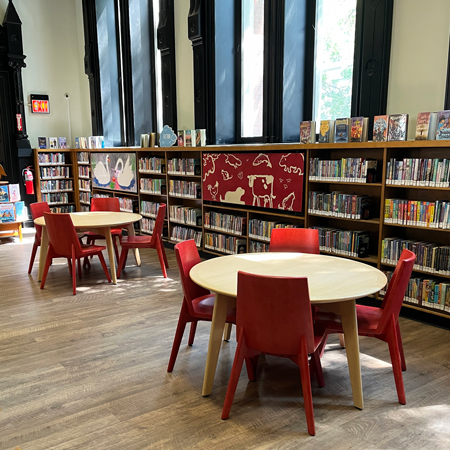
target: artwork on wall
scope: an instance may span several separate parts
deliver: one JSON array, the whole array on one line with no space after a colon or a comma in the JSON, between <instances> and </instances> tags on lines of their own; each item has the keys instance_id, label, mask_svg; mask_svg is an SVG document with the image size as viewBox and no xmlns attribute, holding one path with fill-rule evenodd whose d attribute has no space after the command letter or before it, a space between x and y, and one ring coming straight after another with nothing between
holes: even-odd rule
<instances>
[{"instance_id":1,"label":"artwork on wall","mask_svg":"<svg viewBox=\"0 0 450 450\"><path fill-rule=\"evenodd\" d=\"M304 153L238 153L234 154L220 153L203 153L203 178L202 195L205 200L238 204L301 212L302 208L304 166Z\"/></svg>"},{"instance_id":2,"label":"artwork on wall","mask_svg":"<svg viewBox=\"0 0 450 450\"><path fill-rule=\"evenodd\" d=\"M136 153L103 153L91 152L91 158L93 181L93 187L104 189L114 190L137 193L136 172Z\"/></svg>"}]
</instances>

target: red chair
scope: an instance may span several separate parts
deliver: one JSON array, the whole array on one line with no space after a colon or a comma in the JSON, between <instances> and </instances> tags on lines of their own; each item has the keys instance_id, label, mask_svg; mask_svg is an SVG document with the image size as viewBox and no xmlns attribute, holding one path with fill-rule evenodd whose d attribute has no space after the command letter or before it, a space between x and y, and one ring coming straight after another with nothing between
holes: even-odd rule
<instances>
[{"instance_id":1,"label":"red chair","mask_svg":"<svg viewBox=\"0 0 450 450\"><path fill-rule=\"evenodd\" d=\"M91 200L91 211L101 211L120 212L120 204L118 198L110 197L106 198L94 197ZM122 229L111 229L111 232L114 250L117 262L119 259L119 254L116 239L117 237L120 243L121 242L122 236ZM89 232L84 232L87 237L87 244L94 245L97 239L104 239L105 237L94 232Z\"/></svg>"},{"instance_id":2,"label":"red chair","mask_svg":"<svg viewBox=\"0 0 450 450\"><path fill-rule=\"evenodd\" d=\"M107 247L94 245L85 245L81 244L78 237L69 214L61 214L44 212L44 216L49 240L48 252L45 264L43 276L41 283L41 290L45 285L47 274L53 258L64 257L68 259L69 263L69 268L73 281L73 295L76 295L76 262L78 261L79 276L81 277L80 259L85 258L91 255L98 255L104 271L109 283L111 280L102 252Z\"/></svg>"},{"instance_id":3,"label":"red chair","mask_svg":"<svg viewBox=\"0 0 450 450\"><path fill-rule=\"evenodd\" d=\"M168 269L169 267L162 239L162 235L166 208L166 204L161 203L159 207L152 235L150 236L133 236L123 237L121 243L122 249L117 271L117 278L120 278L121 271L125 267L128 251L129 249L136 248L152 248L157 250L158 255L164 278L167 278L166 268Z\"/></svg>"},{"instance_id":4,"label":"red chair","mask_svg":"<svg viewBox=\"0 0 450 450\"><path fill-rule=\"evenodd\" d=\"M319 234L317 229L301 228L274 228L271 233L269 252L298 252L303 253L318 254L320 253L319 244Z\"/></svg>"},{"instance_id":5,"label":"red chair","mask_svg":"<svg viewBox=\"0 0 450 450\"><path fill-rule=\"evenodd\" d=\"M404 249L400 257L383 301L380 307L375 307L356 305L358 328L358 335L374 337L388 343L398 397L400 404L406 404L406 400L402 374L402 370L406 370L406 366L398 319L403 300L411 275L416 256L413 252ZM333 333L343 333L340 317L332 313L326 313L319 310L315 317L315 326L319 329L323 330L326 335ZM320 349L322 354L326 339Z\"/></svg>"},{"instance_id":6,"label":"red chair","mask_svg":"<svg viewBox=\"0 0 450 450\"><path fill-rule=\"evenodd\" d=\"M37 249L41 244L42 226L38 225L35 225L35 237L34 241L28 270L28 274L31 273L35 258ZM44 212L51 212L50 208L47 202L39 202L30 204L31 215L33 220L43 216Z\"/></svg>"},{"instance_id":7,"label":"red chair","mask_svg":"<svg viewBox=\"0 0 450 450\"><path fill-rule=\"evenodd\" d=\"M222 419L228 418L244 360L245 360L250 380L254 382L258 355L262 353L283 357L288 357L300 367L300 372L308 430L309 434L315 435L315 430L311 386L308 358L311 354L311 371L316 374L320 386L324 385L321 365L318 350L324 335L315 335L312 318L307 278L303 277L278 277L257 275L242 272L238 272L237 315L238 342L222 414ZM279 301L282 296L283 302Z\"/></svg>"},{"instance_id":8,"label":"red chair","mask_svg":"<svg viewBox=\"0 0 450 450\"><path fill-rule=\"evenodd\" d=\"M167 371L172 372L174 367L184 332L187 323L191 323L188 345L190 346L193 344L198 320L208 321L212 320L215 298L215 294L201 287L193 282L189 275L190 270L197 264L201 262L196 245L194 240L189 240L176 244L175 250L184 296L181 310L171 353ZM236 308L233 308L227 312L227 323L236 323Z\"/></svg>"}]
</instances>

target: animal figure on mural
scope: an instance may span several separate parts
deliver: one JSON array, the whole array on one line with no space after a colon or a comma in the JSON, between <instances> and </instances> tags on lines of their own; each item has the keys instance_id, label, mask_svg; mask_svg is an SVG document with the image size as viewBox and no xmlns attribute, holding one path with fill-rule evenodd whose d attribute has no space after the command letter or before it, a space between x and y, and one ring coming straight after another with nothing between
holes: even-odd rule
<instances>
[{"instance_id":1,"label":"animal figure on mural","mask_svg":"<svg viewBox=\"0 0 450 450\"><path fill-rule=\"evenodd\" d=\"M239 204L245 204L245 202L241 200L241 197L245 194L245 190L243 188L239 187L234 191L227 191L223 199L221 195L220 197L220 201L223 202Z\"/></svg>"},{"instance_id":2,"label":"animal figure on mural","mask_svg":"<svg viewBox=\"0 0 450 450\"><path fill-rule=\"evenodd\" d=\"M281 204L278 204L278 209L293 211L293 205L296 197L294 192L291 192L288 196L283 199Z\"/></svg>"},{"instance_id":3,"label":"animal figure on mural","mask_svg":"<svg viewBox=\"0 0 450 450\"><path fill-rule=\"evenodd\" d=\"M297 160L297 156L298 154L293 153L285 155L282 155L279 162L279 166L282 167L285 172L292 173L300 175L304 175L303 174L302 168L297 165L298 161ZM304 160L304 156L301 152L300 155L301 155L303 162Z\"/></svg>"},{"instance_id":4,"label":"animal figure on mural","mask_svg":"<svg viewBox=\"0 0 450 450\"><path fill-rule=\"evenodd\" d=\"M231 166L235 169L236 169L242 165L242 161L238 158L232 154L226 154L225 157L225 163L229 164Z\"/></svg>"},{"instance_id":5,"label":"animal figure on mural","mask_svg":"<svg viewBox=\"0 0 450 450\"><path fill-rule=\"evenodd\" d=\"M204 155L203 156L203 181L206 181L206 179L209 175L214 174L215 170L215 161L219 158L220 154L206 154Z\"/></svg>"},{"instance_id":6,"label":"animal figure on mural","mask_svg":"<svg viewBox=\"0 0 450 450\"><path fill-rule=\"evenodd\" d=\"M272 165L268 156L269 155L267 155L260 153L254 160L252 164L254 166L258 166L262 164L266 164L267 167L272 168Z\"/></svg>"},{"instance_id":7,"label":"animal figure on mural","mask_svg":"<svg viewBox=\"0 0 450 450\"><path fill-rule=\"evenodd\" d=\"M110 184L111 178L109 167L109 164L110 160L109 155L106 155L105 161L104 165L102 161L98 161L98 162L95 167L93 172L94 176L94 178L99 186L106 186Z\"/></svg>"},{"instance_id":8,"label":"animal figure on mural","mask_svg":"<svg viewBox=\"0 0 450 450\"><path fill-rule=\"evenodd\" d=\"M135 179L134 173L131 166L130 161L130 156L128 156L124 166L123 160L118 157L115 168L115 177L118 185L122 188L129 188L132 186ZM120 170L118 169L119 163L121 166Z\"/></svg>"},{"instance_id":9,"label":"animal figure on mural","mask_svg":"<svg viewBox=\"0 0 450 450\"><path fill-rule=\"evenodd\" d=\"M234 177L227 172L228 171L222 170L221 169L221 173L223 177L224 182L225 181L227 181L233 178Z\"/></svg>"},{"instance_id":10,"label":"animal figure on mural","mask_svg":"<svg viewBox=\"0 0 450 450\"><path fill-rule=\"evenodd\" d=\"M252 205L257 206L268 207L273 208L273 199L277 198L273 194L273 187L274 177L271 175L248 175L249 183L249 187L252 188L253 201Z\"/></svg>"},{"instance_id":11,"label":"animal figure on mural","mask_svg":"<svg viewBox=\"0 0 450 450\"><path fill-rule=\"evenodd\" d=\"M210 183L207 187L214 202L215 200L216 202L216 197L218 193L218 190L219 184L217 180L214 186L213 185L212 187Z\"/></svg>"}]
</instances>

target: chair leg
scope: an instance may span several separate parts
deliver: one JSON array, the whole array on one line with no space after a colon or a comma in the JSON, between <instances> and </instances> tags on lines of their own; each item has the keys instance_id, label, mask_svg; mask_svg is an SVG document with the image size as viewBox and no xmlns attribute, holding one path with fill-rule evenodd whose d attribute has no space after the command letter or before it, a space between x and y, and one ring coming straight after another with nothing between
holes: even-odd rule
<instances>
[{"instance_id":1,"label":"chair leg","mask_svg":"<svg viewBox=\"0 0 450 450\"><path fill-rule=\"evenodd\" d=\"M67 258L67 260L69 271L71 277L72 275L72 267L70 258Z\"/></svg>"},{"instance_id":2,"label":"chair leg","mask_svg":"<svg viewBox=\"0 0 450 450\"><path fill-rule=\"evenodd\" d=\"M32 252L30 257L30 261L28 270L28 274L32 274L31 273L35 258L38 246L38 245L35 240L33 245Z\"/></svg>"},{"instance_id":3,"label":"chair leg","mask_svg":"<svg viewBox=\"0 0 450 450\"><path fill-rule=\"evenodd\" d=\"M312 368L317 380L319 388L320 387L321 388L325 386L323 375L322 366L320 360L319 351L318 349L312 354L311 355L311 368Z\"/></svg>"},{"instance_id":4,"label":"chair leg","mask_svg":"<svg viewBox=\"0 0 450 450\"><path fill-rule=\"evenodd\" d=\"M322 358L326 345L328 337L328 334L326 334L323 339L318 348L316 351L318 351L320 359L321 358Z\"/></svg>"},{"instance_id":5,"label":"chair leg","mask_svg":"<svg viewBox=\"0 0 450 450\"><path fill-rule=\"evenodd\" d=\"M90 268L91 266L90 261L89 263L89 258L87 257L85 257L83 261L83 268Z\"/></svg>"},{"instance_id":6,"label":"chair leg","mask_svg":"<svg viewBox=\"0 0 450 450\"><path fill-rule=\"evenodd\" d=\"M193 345L196 331L198 321L194 321L192 322L191 323L190 332L189 336L188 345L191 346Z\"/></svg>"},{"instance_id":7,"label":"chair leg","mask_svg":"<svg viewBox=\"0 0 450 450\"><path fill-rule=\"evenodd\" d=\"M223 340L228 342L230 340L232 328L232 323L226 323L225 326L224 334L223 336Z\"/></svg>"},{"instance_id":8,"label":"chair leg","mask_svg":"<svg viewBox=\"0 0 450 450\"><path fill-rule=\"evenodd\" d=\"M249 381L254 382L256 381L256 373L257 365L260 353L256 353L258 354L253 354L253 356L249 356L245 358L247 373Z\"/></svg>"},{"instance_id":9,"label":"chair leg","mask_svg":"<svg viewBox=\"0 0 450 450\"><path fill-rule=\"evenodd\" d=\"M183 299L183 304L181 309L176 331L172 348L168 366L167 372L172 372L174 367L179 350L180 345L182 340L185 328L187 323L190 318L185 305L185 299ZM192 333L192 327L191 330Z\"/></svg>"},{"instance_id":10,"label":"chair leg","mask_svg":"<svg viewBox=\"0 0 450 450\"><path fill-rule=\"evenodd\" d=\"M243 329L241 328L234 360L229 381L225 400L221 417L224 420L228 419L233 401L238 382L247 350L247 349L243 332Z\"/></svg>"},{"instance_id":11,"label":"chair leg","mask_svg":"<svg viewBox=\"0 0 450 450\"><path fill-rule=\"evenodd\" d=\"M81 280L82 277L81 264L81 258L79 258L77 259L78 269L78 276Z\"/></svg>"},{"instance_id":12,"label":"chair leg","mask_svg":"<svg viewBox=\"0 0 450 450\"><path fill-rule=\"evenodd\" d=\"M309 369L307 348L306 343L306 339L304 335L301 337L299 357L299 363L302 387L305 409L308 433L313 436L315 435L315 428L313 407L311 385Z\"/></svg>"},{"instance_id":13,"label":"chair leg","mask_svg":"<svg viewBox=\"0 0 450 450\"><path fill-rule=\"evenodd\" d=\"M117 263L119 260L119 254L116 240L116 236L112 236L113 247L114 249L115 256Z\"/></svg>"},{"instance_id":14,"label":"chair leg","mask_svg":"<svg viewBox=\"0 0 450 450\"><path fill-rule=\"evenodd\" d=\"M75 253L75 249L73 245L72 246L72 277L73 291L73 295L76 295L76 261L77 261Z\"/></svg>"},{"instance_id":15,"label":"chair leg","mask_svg":"<svg viewBox=\"0 0 450 450\"><path fill-rule=\"evenodd\" d=\"M167 258L165 251L165 249L163 243L161 235L160 237L160 243L164 259L165 266L168 270L169 268L169 266Z\"/></svg>"},{"instance_id":16,"label":"chair leg","mask_svg":"<svg viewBox=\"0 0 450 450\"><path fill-rule=\"evenodd\" d=\"M164 256L163 251L164 251L161 247L161 243L158 239L156 242L156 248L158 255L160 263L160 264L164 278L167 278L166 266L164 260Z\"/></svg>"},{"instance_id":17,"label":"chair leg","mask_svg":"<svg viewBox=\"0 0 450 450\"><path fill-rule=\"evenodd\" d=\"M126 248L122 247L122 249L119 262L118 265L117 274L117 278L120 278L121 272L122 270L125 266L126 260L127 258L128 248Z\"/></svg>"},{"instance_id":18,"label":"chair leg","mask_svg":"<svg viewBox=\"0 0 450 450\"><path fill-rule=\"evenodd\" d=\"M401 361L401 365L402 371L406 371L406 364L403 347L402 341L399 324L397 320L396 326L396 330L398 341L399 350Z\"/></svg>"},{"instance_id":19,"label":"chair leg","mask_svg":"<svg viewBox=\"0 0 450 450\"><path fill-rule=\"evenodd\" d=\"M101 251L98 254L99 259L106 276L108 282L112 282L110 274L107 268L105 260ZM115 270L115 268L112 269Z\"/></svg>"},{"instance_id":20,"label":"chair leg","mask_svg":"<svg viewBox=\"0 0 450 450\"><path fill-rule=\"evenodd\" d=\"M345 341L344 336L341 332L339 335L339 343L341 348L345 348Z\"/></svg>"},{"instance_id":21,"label":"chair leg","mask_svg":"<svg viewBox=\"0 0 450 450\"><path fill-rule=\"evenodd\" d=\"M50 246L49 247L44 267L43 276L41 282L40 289L43 289L45 284L49 268L52 262L53 251L52 250Z\"/></svg>"},{"instance_id":22,"label":"chair leg","mask_svg":"<svg viewBox=\"0 0 450 450\"><path fill-rule=\"evenodd\" d=\"M394 376L398 397L399 403L406 404L406 398L404 388L402 372L401 367L401 360L399 352L398 337L396 331L396 327L393 316L388 325L388 330L386 334L386 338L389 348Z\"/></svg>"}]
</instances>

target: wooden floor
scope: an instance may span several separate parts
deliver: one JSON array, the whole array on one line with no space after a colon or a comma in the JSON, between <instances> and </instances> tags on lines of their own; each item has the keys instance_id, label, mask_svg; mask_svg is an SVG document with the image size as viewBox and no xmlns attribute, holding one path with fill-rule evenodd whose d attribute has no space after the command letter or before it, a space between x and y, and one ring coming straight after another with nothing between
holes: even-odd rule
<instances>
[{"instance_id":1,"label":"wooden floor","mask_svg":"<svg viewBox=\"0 0 450 450\"><path fill-rule=\"evenodd\" d=\"M320 390L314 382L313 390L316 436L311 438L307 433L298 368L289 361L266 356L259 365L257 383L248 382L243 371L229 420L223 422L220 417L235 348L234 330L231 342L223 344L212 395L206 398L200 396L210 324L200 322L194 347L188 347L184 338L174 372L169 375L166 370L182 298L173 250L167 252L170 265L167 280L162 277L154 250L142 250L142 267L129 266L117 286L108 284L97 260L78 283L77 296L71 296L71 281L65 261L59 260L51 267L45 289L40 291L37 281L37 260L30 277L27 273L33 235L25 230L23 244L17 238L0 240L0 450L59 450L217 449L434 449L450 449L450 331L403 319L401 325L408 369L404 374L407 405L402 407L398 402L386 343L361 337L361 358L366 409L359 411L353 407L345 353L338 345L336 338L331 339L322 361L326 386Z\"/></svg>"}]
</instances>

